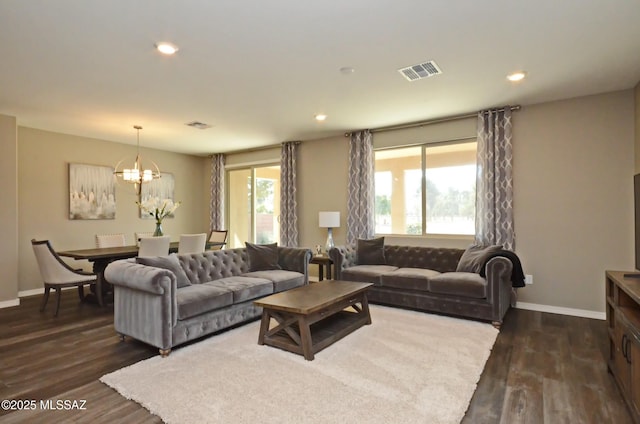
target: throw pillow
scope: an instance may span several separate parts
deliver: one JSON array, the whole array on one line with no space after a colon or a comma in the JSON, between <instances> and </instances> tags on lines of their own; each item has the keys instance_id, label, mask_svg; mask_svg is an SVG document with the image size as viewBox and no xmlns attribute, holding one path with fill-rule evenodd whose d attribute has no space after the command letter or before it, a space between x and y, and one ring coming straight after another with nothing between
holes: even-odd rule
<instances>
[{"instance_id":1,"label":"throw pillow","mask_svg":"<svg viewBox=\"0 0 640 424\"><path fill-rule=\"evenodd\" d=\"M384 237L366 240L360 239L357 240L356 259L358 265L382 265L386 264L384 252Z\"/></svg>"},{"instance_id":2,"label":"throw pillow","mask_svg":"<svg viewBox=\"0 0 640 424\"><path fill-rule=\"evenodd\" d=\"M471 245L465 250L458 263L456 271L459 272L464 272L479 273L489 255L502 249L502 246L498 245L485 246L475 245Z\"/></svg>"},{"instance_id":3,"label":"throw pillow","mask_svg":"<svg viewBox=\"0 0 640 424\"><path fill-rule=\"evenodd\" d=\"M266 270L277 270L281 269L278 263L279 256L277 247L277 243L267 244L262 244L262 245L245 242L248 255L249 268L250 272Z\"/></svg>"},{"instance_id":4,"label":"throw pillow","mask_svg":"<svg viewBox=\"0 0 640 424\"><path fill-rule=\"evenodd\" d=\"M179 288L192 285L191 284L190 280L181 266L178 258L175 253L167 256L153 257L136 257L136 263L164 269L171 271L175 274L177 281L177 288Z\"/></svg>"}]
</instances>

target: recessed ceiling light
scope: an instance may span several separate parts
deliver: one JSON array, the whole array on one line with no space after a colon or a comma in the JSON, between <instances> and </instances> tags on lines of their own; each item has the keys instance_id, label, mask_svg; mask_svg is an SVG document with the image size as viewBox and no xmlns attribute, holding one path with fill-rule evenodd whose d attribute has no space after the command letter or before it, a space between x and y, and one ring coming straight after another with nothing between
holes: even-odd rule
<instances>
[{"instance_id":1,"label":"recessed ceiling light","mask_svg":"<svg viewBox=\"0 0 640 424\"><path fill-rule=\"evenodd\" d=\"M201 129L201 130L211 128L211 125L198 121L192 121L184 124L186 125L194 128Z\"/></svg>"},{"instance_id":2,"label":"recessed ceiling light","mask_svg":"<svg viewBox=\"0 0 640 424\"><path fill-rule=\"evenodd\" d=\"M178 50L178 47L173 44L166 42L161 42L156 44L156 46L157 50L163 54L167 55L171 55L175 54Z\"/></svg>"},{"instance_id":3,"label":"recessed ceiling light","mask_svg":"<svg viewBox=\"0 0 640 424\"><path fill-rule=\"evenodd\" d=\"M339 71L344 75L349 75L355 72L355 69L351 67L341 67Z\"/></svg>"},{"instance_id":4,"label":"recessed ceiling light","mask_svg":"<svg viewBox=\"0 0 640 424\"><path fill-rule=\"evenodd\" d=\"M325 121L327 117L327 115L323 114L318 114L314 116L317 121Z\"/></svg>"},{"instance_id":5,"label":"recessed ceiling light","mask_svg":"<svg viewBox=\"0 0 640 424\"><path fill-rule=\"evenodd\" d=\"M509 81L516 82L520 81L524 79L526 75L526 72L522 71L518 71L508 75L507 78Z\"/></svg>"}]
</instances>

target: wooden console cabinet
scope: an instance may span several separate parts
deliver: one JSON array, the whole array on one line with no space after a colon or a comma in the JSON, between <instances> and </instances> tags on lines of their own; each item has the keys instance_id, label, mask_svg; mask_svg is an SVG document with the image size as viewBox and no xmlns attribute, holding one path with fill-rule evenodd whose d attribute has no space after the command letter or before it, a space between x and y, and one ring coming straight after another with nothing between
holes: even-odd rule
<instances>
[{"instance_id":1,"label":"wooden console cabinet","mask_svg":"<svg viewBox=\"0 0 640 424\"><path fill-rule=\"evenodd\" d=\"M606 271L606 316L608 328L609 348L608 368L619 385L624 398L636 423L640 423L640 278L634 277L625 277L625 272L615 271Z\"/></svg>"}]
</instances>

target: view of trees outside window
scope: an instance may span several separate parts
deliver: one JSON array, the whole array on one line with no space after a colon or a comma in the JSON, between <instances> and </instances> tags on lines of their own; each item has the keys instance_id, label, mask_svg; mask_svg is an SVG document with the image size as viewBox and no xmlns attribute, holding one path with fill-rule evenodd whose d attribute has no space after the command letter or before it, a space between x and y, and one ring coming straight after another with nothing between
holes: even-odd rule
<instances>
[{"instance_id":1,"label":"view of trees outside window","mask_svg":"<svg viewBox=\"0 0 640 424\"><path fill-rule=\"evenodd\" d=\"M474 164L437 168L427 168L426 175L427 231L431 234L475 234L475 188L476 166Z\"/></svg>"},{"instance_id":2,"label":"view of trees outside window","mask_svg":"<svg viewBox=\"0 0 640 424\"><path fill-rule=\"evenodd\" d=\"M422 234L422 177L421 179L422 173L421 169L404 170L405 206L405 222L406 234Z\"/></svg>"},{"instance_id":3,"label":"view of trees outside window","mask_svg":"<svg viewBox=\"0 0 640 424\"><path fill-rule=\"evenodd\" d=\"M244 242L251 240L251 210L252 188L252 169L241 169L227 171L228 188L227 193L228 203L230 212L227 216L226 220L229 229L227 247L231 248L244 247Z\"/></svg>"},{"instance_id":4,"label":"view of trees outside window","mask_svg":"<svg viewBox=\"0 0 640 424\"><path fill-rule=\"evenodd\" d=\"M244 247L246 241L263 244L268 243L279 242L279 226L280 172L280 166L266 166L246 169L228 170L227 175L228 186L227 195L227 203L229 207L227 223L229 231L228 248Z\"/></svg>"},{"instance_id":5,"label":"view of trees outside window","mask_svg":"<svg viewBox=\"0 0 640 424\"><path fill-rule=\"evenodd\" d=\"M392 193L391 189L392 185L392 173L388 171L384 171L380 172L375 172L375 232L381 234L391 234L391 199Z\"/></svg>"},{"instance_id":6,"label":"view of trees outside window","mask_svg":"<svg viewBox=\"0 0 640 424\"><path fill-rule=\"evenodd\" d=\"M375 231L379 234L403 234L412 235L435 234L456 234L471 235L475 233L475 214L476 142L464 142L460 143L431 145L375 151ZM422 163L423 148L426 164ZM426 230L422 227L426 222Z\"/></svg>"},{"instance_id":7,"label":"view of trees outside window","mask_svg":"<svg viewBox=\"0 0 640 424\"><path fill-rule=\"evenodd\" d=\"M256 178L256 243L263 244L268 243L272 243L276 241L275 226L277 222L275 215L275 191L278 180L263 178Z\"/></svg>"}]
</instances>

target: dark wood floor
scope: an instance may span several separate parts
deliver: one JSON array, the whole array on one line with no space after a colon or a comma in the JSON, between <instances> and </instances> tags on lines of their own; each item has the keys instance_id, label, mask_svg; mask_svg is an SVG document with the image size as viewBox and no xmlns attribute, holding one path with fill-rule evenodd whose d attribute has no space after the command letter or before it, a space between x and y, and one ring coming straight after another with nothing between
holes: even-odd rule
<instances>
[{"instance_id":1,"label":"dark wood floor","mask_svg":"<svg viewBox=\"0 0 640 424\"><path fill-rule=\"evenodd\" d=\"M157 350L129 339L122 344L113 331L113 309L79 304L74 291L64 292L59 318L52 318L53 304L44 314L38 311L40 297L23 298L19 307L0 309L0 399L29 400L86 400L85 410L69 410L0 411L0 423L90 422L95 423L156 423L161 421L134 402L129 401L98 381L99 376L157 354ZM463 423L609 423L624 424L632 421L619 392L606 368L607 342L605 322L522 310L510 310L493 349Z\"/></svg>"}]
</instances>

